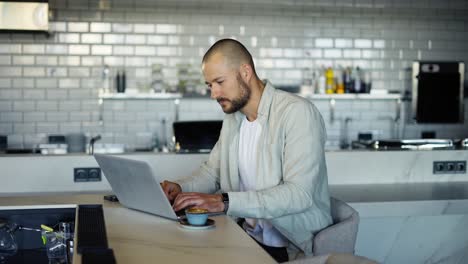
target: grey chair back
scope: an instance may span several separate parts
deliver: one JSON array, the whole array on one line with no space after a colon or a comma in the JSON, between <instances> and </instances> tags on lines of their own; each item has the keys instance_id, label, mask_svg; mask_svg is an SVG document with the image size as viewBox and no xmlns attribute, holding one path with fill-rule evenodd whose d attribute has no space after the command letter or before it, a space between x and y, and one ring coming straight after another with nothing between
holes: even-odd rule
<instances>
[{"instance_id":1,"label":"grey chair back","mask_svg":"<svg viewBox=\"0 0 468 264\"><path fill-rule=\"evenodd\" d=\"M336 253L343 253L354 254L354 250L355 246L359 222L359 215L357 211L344 202L335 198L331 197L331 215L333 220L333 224L323 229L316 234L313 240L313 253L315 256Z\"/></svg>"}]
</instances>

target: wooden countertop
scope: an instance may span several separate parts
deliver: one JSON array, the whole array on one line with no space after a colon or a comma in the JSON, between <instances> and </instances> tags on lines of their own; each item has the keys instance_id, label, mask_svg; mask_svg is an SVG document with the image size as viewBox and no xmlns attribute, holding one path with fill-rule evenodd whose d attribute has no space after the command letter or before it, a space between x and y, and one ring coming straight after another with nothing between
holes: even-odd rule
<instances>
[{"instance_id":1,"label":"wooden countertop","mask_svg":"<svg viewBox=\"0 0 468 264\"><path fill-rule=\"evenodd\" d=\"M117 263L148 263L152 262L165 263L277 263L229 217L223 215L212 217L216 222L216 227L208 230L188 230L183 228L176 222L145 213L125 208L118 204L102 200L103 195L92 194L82 195L72 195L56 194L52 195L5 197L0 198L0 210L12 206L45 205L80 204L103 204L106 228L109 245L114 251ZM74 255L74 262L81 263L80 255Z\"/></svg>"}]
</instances>

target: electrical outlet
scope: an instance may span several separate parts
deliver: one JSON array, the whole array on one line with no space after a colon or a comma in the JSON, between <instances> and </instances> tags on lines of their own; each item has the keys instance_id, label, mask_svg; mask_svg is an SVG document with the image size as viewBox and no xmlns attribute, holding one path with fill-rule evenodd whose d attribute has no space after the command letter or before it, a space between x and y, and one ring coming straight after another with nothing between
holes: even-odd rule
<instances>
[{"instance_id":1,"label":"electrical outlet","mask_svg":"<svg viewBox=\"0 0 468 264\"><path fill-rule=\"evenodd\" d=\"M434 161L433 164L433 174L465 174L466 172L466 161Z\"/></svg>"},{"instance_id":2,"label":"electrical outlet","mask_svg":"<svg viewBox=\"0 0 468 264\"><path fill-rule=\"evenodd\" d=\"M77 182L96 182L101 181L101 172L100 168L74 168L74 181Z\"/></svg>"}]
</instances>

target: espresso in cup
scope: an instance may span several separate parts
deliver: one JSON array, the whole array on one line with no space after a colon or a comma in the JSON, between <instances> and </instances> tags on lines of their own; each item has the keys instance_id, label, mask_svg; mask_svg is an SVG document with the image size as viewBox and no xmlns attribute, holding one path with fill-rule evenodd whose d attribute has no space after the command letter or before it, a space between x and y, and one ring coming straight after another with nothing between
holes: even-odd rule
<instances>
[{"instance_id":1,"label":"espresso in cup","mask_svg":"<svg viewBox=\"0 0 468 264\"><path fill-rule=\"evenodd\" d=\"M198 226L205 225L208 218L208 209L196 208L193 207L193 208L186 209L185 213L186 213L187 220L189 223L189 224Z\"/></svg>"}]
</instances>

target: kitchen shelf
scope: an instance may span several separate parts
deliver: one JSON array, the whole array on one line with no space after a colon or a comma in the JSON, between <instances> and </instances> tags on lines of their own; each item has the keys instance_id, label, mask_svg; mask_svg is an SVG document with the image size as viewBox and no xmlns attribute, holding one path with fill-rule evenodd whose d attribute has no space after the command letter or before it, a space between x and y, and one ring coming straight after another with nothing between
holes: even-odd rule
<instances>
[{"instance_id":1,"label":"kitchen shelf","mask_svg":"<svg viewBox=\"0 0 468 264\"><path fill-rule=\"evenodd\" d=\"M297 94L305 98L313 100L328 100L332 99L339 100L397 100L401 99L401 95L399 94L306 94L308 95L301 94Z\"/></svg>"},{"instance_id":2,"label":"kitchen shelf","mask_svg":"<svg viewBox=\"0 0 468 264\"><path fill-rule=\"evenodd\" d=\"M106 94L103 94L99 96L102 99L111 100L115 100L154 99L158 100L175 99L210 99L210 96L186 96L179 93L129 93L131 94L123 93L110 93ZM338 100L397 100L401 99L401 94L298 94L298 95L311 100L329 100L333 99Z\"/></svg>"},{"instance_id":3,"label":"kitchen shelf","mask_svg":"<svg viewBox=\"0 0 468 264\"><path fill-rule=\"evenodd\" d=\"M123 100L132 99L130 100L137 99L159 99L163 100L170 99L179 99L183 97L182 94L178 93L128 93L130 94L124 93L109 93L107 94L102 94L98 97L102 99L115 100Z\"/></svg>"}]
</instances>

